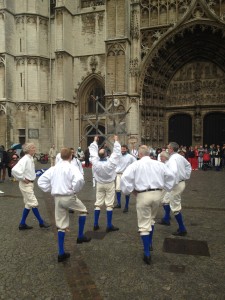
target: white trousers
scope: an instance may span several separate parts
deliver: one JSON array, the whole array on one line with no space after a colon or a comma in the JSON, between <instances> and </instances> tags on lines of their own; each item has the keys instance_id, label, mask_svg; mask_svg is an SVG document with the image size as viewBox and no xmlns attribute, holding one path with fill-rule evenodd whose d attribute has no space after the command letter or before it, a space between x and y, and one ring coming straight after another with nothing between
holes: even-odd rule
<instances>
[{"instance_id":1,"label":"white trousers","mask_svg":"<svg viewBox=\"0 0 225 300\"><path fill-rule=\"evenodd\" d=\"M170 193L170 206L171 210L175 215L179 213L180 212L182 207L181 206L181 195L183 192L185 188L185 181L181 181L183 182L180 182L176 185L175 185L173 189Z\"/></svg>"},{"instance_id":2,"label":"white trousers","mask_svg":"<svg viewBox=\"0 0 225 300\"><path fill-rule=\"evenodd\" d=\"M120 183L122 175L122 172L121 174L117 174L116 179L115 183L116 182L115 190L117 191L121 191Z\"/></svg>"},{"instance_id":3,"label":"white trousers","mask_svg":"<svg viewBox=\"0 0 225 300\"><path fill-rule=\"evenodd\" d=\"M77 198L75 194L70 196L56 196L54 197L55 201L55 216L56 226L59 230L63 230L63 231L68 228L69 228L69 209L74 210L76 210L82 213L87 214L87 210L85 206L82 202L82 201Z\"/></svg>"},{"instance_id":4,"label":"white trousers","mask_svg":"<svg viewBox=\"0 0 225 300\"><path fill-rule=\"evenodd\" d=\"M146 235L150 232L152 227L155 223L155 218L157 214L159 206L162 200L162 191L150 191L146 192L140 193L137 194L136 203L137 214L138 224L140 235Z\"/></svg>"},{"instance_id":5,"label":"white trousers","mask_svg":"<svg viewBox=\"0 0 225 300\"><path fill-rule=\"evenodd\" d=\"M101 183L97 182L96 189L96 198L95 207L100 207L104 205L104 203L106 207L112 207L113 209L115 197L115 181L108 183Z\"/></svg>"},{"instance_id":6,"label":"white trousers","mask_svg":"<svg viewBox=\"0 0 225 300\"><path fill-rule=\"evenodd\" d=\"M215 167L218 166L220 166L220 158L216 157L215 158Z\"/></svg>"},{"instance_id":7,"label":"white trousers","mask_svg":"<svg viewBox=\"0 0 225 300\"><path fill-rule=\"evenodd\" d=\"M163 195L162 202L163 205L169 204L170 202L171 195L170 192L163 191Z\"/></svg>"},{"instance_id":8,"label":"white trousers","mask_svg":"<svg viewBox=\"0 0 225 300\"><path fill-rule=\"evenodd\" d=\"M36 197L34 193L34 184L32 182L26 183L22 181L19 181L19 188L23 196L23 199L25 206L26 209L30 209L34 208L38 206L38 202Z\"/></svg>"}]
</instances>

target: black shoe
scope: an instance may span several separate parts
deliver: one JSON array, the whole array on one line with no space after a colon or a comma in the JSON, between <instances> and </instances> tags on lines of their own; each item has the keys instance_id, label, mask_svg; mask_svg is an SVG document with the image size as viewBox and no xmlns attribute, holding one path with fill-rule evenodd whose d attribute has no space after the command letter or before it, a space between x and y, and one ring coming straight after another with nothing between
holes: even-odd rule
<instances>
[{"instance_id":1,"label":"black shoe","mask_svg":"<svg viewBox=\"0 0 225 300\"><path fill-rule=\"evenodd\" d=\"M127 213L128 212L128 208L124 208L123 213Z\"/></svg>"},{"instance_id":2,"label":"black shoe","mask_svg":"<svg viewBox=\"0 0 225 300\"><path fill-rule=\"evenodd\" d=\"M77 238L77 244L80 244L84 242L90 242L91 240L91 238L89 237L84 236L81 238Z\"/></svg>"},{"instance_id":3,"label":"black shoe","mask_svg":"<svg viewBox=\"0 0 225 300\"><path fill-rule=\"evenodd\" d=\"M99 228L99 225L94 225L93 230L95 231L99 230L100 226Z\"/></svg>"},{"instance_id":4,"label":"black shoe","mask_svg":"<svg viewBox=\"0 0 225 300\"><path fill-rule=\"evenodd\" d=\"M172 233L172 235L177 236L186 236L187 235L187 231L186 230L184 231L180 231L179 228L176 232Z\"/></svg>"},{"instance_id":5,"label":"black shoe","mask_svg":"<svg viewBox=\"0 0 225 300\"><path fill-rule=\"evenodd\" d=\"M146 264L150 265L151 263L151 256L148 256L144 255L143 260Z\"/></svg>"},{"instance_id":6,"label":"black shoe","mask_svg":"<svg viewBox=\"0 0 225 300\"><path fill-rule=\"evenodd\" d=\"M170 226L170 221L166 221L163 219L161 219L157 224L163 225Z\"/></svg>"},{"instance_id":7,"label":"black shoe","mask_svg":"<svg viewBox=\"0 0 225 300\"><path fill-rule=\"evenodd\" d=\"M118 231L119 229L119 228L112 225L112 227L108 228L107 226L106 230L107 234L109 232Z\"/></svg>"},{"instance_id":8,"label":"black shoe","mask_svg":"<svg viewBox=\"0 0 225 300\"><path fill-rule=\"evenodd\" d=\"M149 248L150 251L154 251L153 250L152 244Z\"/></svg>"},{"instance_id":9,"label":"black shoe","mask_svg":"<svg viewBox=\"0 0 225 300\"><path fill-rule=\"evenodd\" d=\"M121 205L118 204L113 207L115 208L121 208Z\"/></svg>"},{"instance_id":10,"label":"black shoe","mask_svg":"<svg viewBox=\"0 0 225 300\"><path fill-rule=\"evenodd\" d=\"M39 224L40 228L49 228L51 225L44 221L42 224Z\"/></svg>"},{"instance_id":11,"label":"black shoe","mask_svg":"<svg viewBox=\"0 0 225 300\"><path fill-rule=\"evenodd\" d=\"M69 209L69 213L73 213L75 212L71 209Z\"/></svg>"},{"instance_id":12,"label":"black shoe","mask_svg":"<svg viewBox=\"0 0 225 300\"><path fill-rule=\"evenodd\" d=\"M60 255L58 255L58 262L62 262L66 260L70 257L70 253L66 252L68 253L65 252L64 254Z\"/></svg>"},{"instance_id":13,"label":"black shoe","mask_svg":"<svg viewBox=\"0 0 225 300\"><path fill-rule=\"evenodd\" d=\"M28 224L20 224L19 226L19 230L24 230L31 229L34 227L30 226L26 225Z\"/></svg>"}]
</instances>

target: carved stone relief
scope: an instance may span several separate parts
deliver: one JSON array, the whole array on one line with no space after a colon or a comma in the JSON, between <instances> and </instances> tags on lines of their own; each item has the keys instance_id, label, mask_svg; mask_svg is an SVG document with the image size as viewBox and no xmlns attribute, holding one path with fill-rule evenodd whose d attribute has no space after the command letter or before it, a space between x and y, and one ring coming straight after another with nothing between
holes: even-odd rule
<instances>
[{"instance_id":1,"label":"carved stone relief","mask_svg":"<svg viewBox=\"0 0 225 300\"><path fill-rule=\"evenodd\" d=\"M197 107L195 112L194 127L194 135L195 141L199 141L201 137L202 127L202 123L201 112L199 108Z\"/></svg>"},{"instance_id":2,"label":"carved stone relief","mask_svg":"<svg viewBox=\"0 0 225 300\"><path fill-rule=\"evenodd\" d=\"M5 58L2 56L0 56L0 67L4 67L5 65Z\"/></svg>"},{"instance_id":3,"label":"carved stone relief","mask_svg":"<svg viewBox=\"0 0 225 300\"><path fill-rule=\"evenodd\" d=\"M109 44L108 47L108 55L125 55L126 45L125 43L115 43L113 44Z\"/></svg>"},{"instance_id":4,"label":"carved stone relief","mask_svg":"<svg viewBox=\"0 0 225 300\"><path fill-rule=\"evenodd\" d=\"M28 111L36 111L37 113L38 109L38 106L36 105L29 105L28 107Z\"/></svg>"},{"instance_id":5,"label":"carved stone relief","mask_svg":"<svg viewBox=\"0 0 225 300\"><path fill-rule=\"evenodd\" d=\"M225 103L225 74L219 67L214 64L210 62L199 61L187 64L178 71L173 78L170 83L167 93L167 105L195 105L215 103Z\"/></svg>"},{"instance_id":6,"label":"carved stone relief","mask_svg":"<svg viewBox=\"0 0 225 300\"><path fill-rule=\"evenodd\" d=\"M18 104L17 107L16 105L17 111L22 112L24 112L26 109L26 105L22 104Z\"/></svg>"},{"instance_id":7,"label":"carved stone relief","mask_svg":"<svg viewBox=\"0 0 225 300\"><path fill-rule=\"evenodd\" d=\"M140 35L139 28L138 13L136 10L133 10L131 14L131 35L132 39L136 39L138 40Z\"/></svg>"},{"instance_id":8,"label":"carved stone relief","mask_svg":"<svg viewBox=\"0 0 225 300\"><path fill-rule=\"evenodd\" d=\"M93 73L96 71L96 68L98 64L98 61L95 55L93 55L90 60L90 66Z\"/></svg>"},{"instance_id":9,"label":"carved stone relief","mask_svg":"<svg viewBox=\"0 0 225 300\"><path fill-rule=\"evenodd\" d=\"M131 76L136 77L139 75L139 62L138 58L134 58L136 59L131 59L130 62L130 67L129 69Z\"/></svg>"},{"instance_id":10,"label":"carved stone relief","mask_svg":"<svg viewBox=\"0 0 225 300\"><path fill-rule=\"evenodd\" d=\"M140 1L141 11L141 26L144 27L163 25L174 23L178 21L182 18L189 8L192 1L190 0L181 1L177 0L171 0L167 1L167 3L164 1L154 1L142 0Z\"/></svg>"},{"instance_id":11,"label":"carved stone relief","mask_svg":"<svg viewBox=\"0 0 225 300\"><path fill-rule=\"evenodd\" d=\"M211 1L213 0L205 0L206 3L211 12L217 15L221 20L225 20L225 8L224 1L217 0Z\"/></svg>"},{"instance_id":12,"label":"carved stone relief","mask_svg":"<svg viewBox=\"0 0 225 300\"><path fill-rule=\"evenodd\" d=\"M4 105L0 104L0 110L1 114L6 114L6 107Z\"/></svg>"}]
</instances>

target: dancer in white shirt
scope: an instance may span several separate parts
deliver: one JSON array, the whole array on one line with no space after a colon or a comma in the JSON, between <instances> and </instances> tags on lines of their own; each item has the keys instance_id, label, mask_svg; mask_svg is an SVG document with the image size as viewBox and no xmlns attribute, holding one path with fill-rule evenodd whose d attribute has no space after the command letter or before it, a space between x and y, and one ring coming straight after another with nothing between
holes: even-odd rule
<instances>
[{"instance_id":1,"label":"dancer in white shirt","mask_svg":"<svg viewBox=\"0 0 225 300\"><path fill-rule=\"evenodd\" d=\"M118 136L114 135L114 145L112 153L108 159L106 157L107 153L106 153L105 149L98 149L98 136L95 136L94 141L89 147L90 155L90 159L92 163L93 173L97 182L96 187L96 197L94 217L94 231L99 229L99 223L100 209L105 203L107 215L107 223L106 232L116 231L120 229L116 227L112 224L113 207L115 195L115 186L116 168L120 160L121 154L121 146L118 141Z\"/></svg>"},{"instance_id":2,"label":"dancer in white shirt","mask_svg":"<svg viewBox=\"0 0 225 300\"><path fill-rule=\"evenodd\" d=\"M25 230L34 228L26 224L26 220L29 213L31 209L38 221L41 228L47 228L51 226L41 218L38 208L38 201L34 193L34 180L36 179L35 166L33 157L35 153L36 149L35 145L32 143L28 143L23 146L23 150L25 154L12 169L12 174L19 182L19 188L23 196L25 207L23 213L22 218L19 225L19 230Z\"/></svg>"},{"instance_id":3,"label":"dancer in white shirt","mask_svg":"<svg viewBox=\"0 0 225 300\"><path fill-rule=\"evenodd\" d=\"M169 191L173 188L175 180L175 176L172 171L169 170L166 165L156 160L152 160L149 155L150 155L149 148L145 145L139 146L139 157L140 159L128 166L121 178L121 189L123 193L128 194L133 192L136 197L136 204L138 223L139 231L144 247L144 255L143 259L146 264L150 264L151 260L150 249L151 248L155 219L163 194L163 190Z\"/></svg>"},{"instance_id":4,"label":"dancer in white shirt","mask_svg":"<svg viewBox=\"0 0 225 300\"><path fill-rule=\"evenodd\" d=\"M79 227L78 234L77 243L80 244L84 242L88 242L92 239L87 237L84 234L84 228L86 220L87 210L84 204L77 198L76 194L82 189L84 184L84 180L83 176L77 167L71 164L72 156L72 152L70 148L63 148L61 151L61 158L62 160L53 167L49 168L38 180L38 186L45 192L50 192L54 196L55 204L55 217L56 225L58 229L58 247L59 251L58 256L58 262L62 262L70 257L70 253L64 251L64 243L65 233L69 226L69 209L76 210L80 212L79 221Z\"/></svg>"},{"instance_id":5,"label":"dancer in white shirt","mask_svg":"<svg viewBox=\"0 0 225 300\"><path fill-rule=\"evenodd\" d=\"M182 209L181 204L181 195L183 192L185 188L185 181L189 179L191 174L191 169L192 171L191 165L183 156L177 153L179 149L179 145L178 144L174 142L170 142L168 146L168 151L170 155L169 162L168 160L167 165L174 174L175 176L175 185L170 194L170 208L174 215L179 227L177 231L173 233L173 235L178 236L184 236L188 233L184 225L181 210Z\"/></svg>"},{"instance_id":6,"label":"dancer in white shirt","mask_svg":"<svg viewBox=\"0 0 225 300\"><path fill-rule=\"evenodd\" d=\"M117 176L116 177L116 192L117 204L113 207L116 208L121 208L121 190L120 183L121 177L126 168L135 161L137 160L135 157L128 153L128 149L127 145L122 145L121 147L121 151L122 157L121 155L119 163L116 169ZM123 212L123 213L127 213L128 211L129 206L130 194L126 195L125 196L125 206Z\"/></svg>"}]
</instances>

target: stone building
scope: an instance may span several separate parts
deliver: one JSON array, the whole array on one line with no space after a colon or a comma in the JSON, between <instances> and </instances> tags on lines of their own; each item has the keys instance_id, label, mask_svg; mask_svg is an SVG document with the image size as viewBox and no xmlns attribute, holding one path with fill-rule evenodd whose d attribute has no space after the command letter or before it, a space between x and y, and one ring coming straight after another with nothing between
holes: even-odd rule
<instances>
[{"instance_id":1,"label":"stone building","mask_svg":"<svg viewBox=\"0 0 225 300\"><path fill-rule=\"evenodd\" d=\"M162 146L172 139L183 145L210 143L225 143L225 0L65 0L0 0L0 143L8 147L14 143L35 142L39 151L47 152L53 142L58 149L63 146L87 147L96 132L108 139L110 134L116 132L121 135L121 141L130 145L143 143L154 146Z\"/></svg>"}]
</instances>

